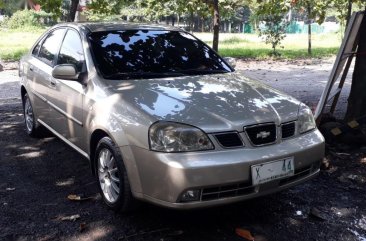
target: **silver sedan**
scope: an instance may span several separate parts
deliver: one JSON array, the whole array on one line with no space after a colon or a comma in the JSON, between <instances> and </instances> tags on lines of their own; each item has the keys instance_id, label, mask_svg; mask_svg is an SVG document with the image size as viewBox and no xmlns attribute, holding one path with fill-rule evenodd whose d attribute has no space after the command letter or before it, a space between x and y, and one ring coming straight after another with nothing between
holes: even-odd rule
<instances>
[{"instance_id":1,"label":"silver sedan","mask_svg":"<svg viewBox=\"0 0 366 241\"><path fill-rule=\"evenodd\" d=\"M249 79L235 72L229 60L222 58L205 44L181 29L151 25L112 23L73 23L57 25L43 34L20 63L21 92L24 109L26 130L30 136L39 136L45 127L90 161L91 170L96 176L101 194L106 204L114 210L127 211L136 207L137 200L147 201L170 208L185 209L226 204L275 192L306 181L318 174L320 162L324 155L324 139L316 127L311 110L305 105L293 98L263 84Z\"/></svg>"}]
</instances>

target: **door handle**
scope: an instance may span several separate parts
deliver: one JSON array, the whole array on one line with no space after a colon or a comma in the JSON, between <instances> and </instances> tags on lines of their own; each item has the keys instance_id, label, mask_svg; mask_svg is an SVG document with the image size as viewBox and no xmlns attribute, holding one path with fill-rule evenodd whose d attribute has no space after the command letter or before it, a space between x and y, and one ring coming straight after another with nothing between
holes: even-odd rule
<instances>
[{"instance_id":1,"label":"door handle","mask_svg":"<svg viewBox=\"0 0 366 241\"><path fill-rule=\"evenodd\" d=\"M51 86L54 87L56 86L56 82L51 80L50 83Z\"/></svg>"},{"instance_id":2,"label":"door handle","mask_svg":"<svg viewBox=\"0 0 366 241\"><path fill-rule=\"evenodd\" d=\"M34 70L32 66L28 69L32 72L34 71Z\"/></svg>"}]
</instances>

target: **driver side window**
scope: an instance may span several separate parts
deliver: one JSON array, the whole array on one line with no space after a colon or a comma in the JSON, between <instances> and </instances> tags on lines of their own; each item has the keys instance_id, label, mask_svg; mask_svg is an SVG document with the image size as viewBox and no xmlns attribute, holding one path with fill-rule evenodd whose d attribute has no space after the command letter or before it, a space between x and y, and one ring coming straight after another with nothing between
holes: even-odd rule
<instances>
[{"instance_id":1,"label":"driver side window","mask_svg":"<svg viewBox=\"0 0 366 241\"><path fill-rule=\"evenodd\" d=\"M81 40L79 34L74 30L69 29L67 32L61 47L60 52L58 56L57 65L62 64L74 64L78 72L83 72L84 62L84 54Z\"/></svg>"}]
</instances>

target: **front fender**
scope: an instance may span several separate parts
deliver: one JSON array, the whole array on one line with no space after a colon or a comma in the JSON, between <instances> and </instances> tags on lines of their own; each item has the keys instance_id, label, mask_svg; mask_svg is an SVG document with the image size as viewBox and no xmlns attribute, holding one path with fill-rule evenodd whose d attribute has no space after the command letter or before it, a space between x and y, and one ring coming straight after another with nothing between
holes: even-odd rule
<instances>
[{"instance_id":1,"label":"front fender","mask_svg":"<svg viewBox=\"0 0 366 241\"><path fill-rule=\"evenodd\" d=\"M133 128L137 126L132 122L124 118L124 117L115 106L109 108L110 104L108 105L99 105L101 106L93 105L90 109L92 110L87 118L88 127L86 128L89 130L87 138L88 148L88 153L92 154L91 145L91 137L95 131L101 131L107 134L118 147L122 156L124 164L126 168L129 181L133 194L137 195L142 192L141 183L139 174L135 158L131 149L131 145L144 145L142 140L140 140L133 135ZM94 160L91 160L92 167L95 167ZM144 132L142 127L140 131ZM146 140L147 138L147 130L146 132ZM124 130L131 130L128 132Z\"/></svg>"}]
</instances>

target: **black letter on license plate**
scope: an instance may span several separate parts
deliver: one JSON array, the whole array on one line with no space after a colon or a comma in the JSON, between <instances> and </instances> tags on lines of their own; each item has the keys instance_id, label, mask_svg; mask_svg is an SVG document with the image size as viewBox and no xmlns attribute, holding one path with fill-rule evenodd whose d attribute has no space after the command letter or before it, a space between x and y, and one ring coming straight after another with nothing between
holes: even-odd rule
<instances>
[{"instance_id":1,"label":"black letter on license plate","mask_svg":"<svg viewBox=\"0 0 366 241\"><path fill-rule=\"evenodd\" d=\"M256 179L260 178L260 174L259 173L260 167L256 168L257 175Z\"/></svg>"}]
</instances>

